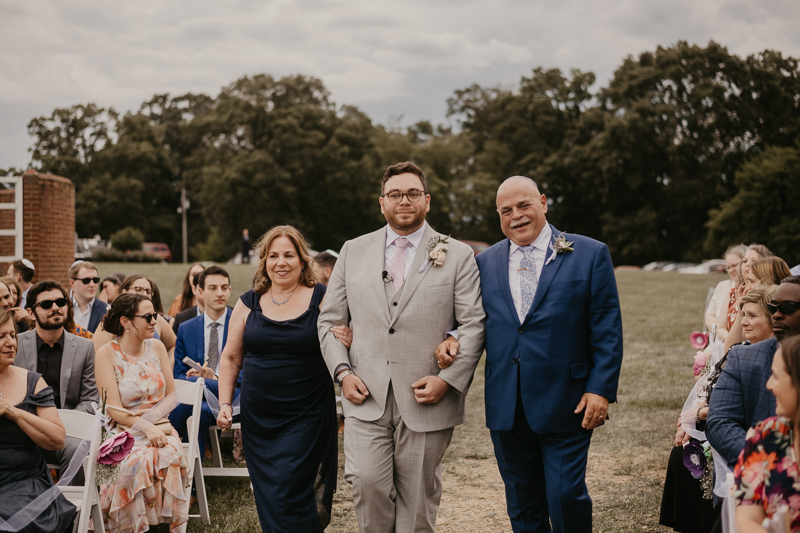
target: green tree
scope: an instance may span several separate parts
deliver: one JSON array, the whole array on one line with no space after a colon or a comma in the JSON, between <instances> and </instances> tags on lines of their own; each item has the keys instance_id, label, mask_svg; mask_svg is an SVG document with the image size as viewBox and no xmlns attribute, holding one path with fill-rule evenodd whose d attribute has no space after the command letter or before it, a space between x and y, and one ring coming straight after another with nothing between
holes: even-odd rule
<instances>
[{"instance_id":1,"label":"green tree","mask_svg":"<svg viewBox=\"0 0 800 533\"><path fill-rule=\"evenodd\" d=\"M777 255L783 258L790 266L800 263L800 150L796 147L774 147L768 149L743 166L736 176L737 193L717 209L712 210L708 225L708 234L705 244L707 252L720 256L729 244L736 242L756 242L765 244Z\"/></svg>"},{"instance_id":2,"label":"green tree","mask_svg":"<svg viewBox=\"0 0 800 533\"><path fill-rule=\"evenodd\" d=\"M122 251L138 251L142 249L144 241L144 234L139 230L133 227L128 226L113 233L110 238L112 247L117 250Z\"/></svg>"}]
</instances>

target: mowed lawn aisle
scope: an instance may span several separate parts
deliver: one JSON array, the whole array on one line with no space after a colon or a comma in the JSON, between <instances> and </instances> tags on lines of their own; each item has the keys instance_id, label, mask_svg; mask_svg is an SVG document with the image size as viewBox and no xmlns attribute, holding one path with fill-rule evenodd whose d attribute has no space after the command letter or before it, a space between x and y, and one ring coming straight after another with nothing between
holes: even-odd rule
<instances>
[{"instance_id":1,"label":"mowed lawn aisle","mask_svg":"<svg viewBox=\"0 0 800 533\"><path fill-rule=\"evenodd\" d=\"M617 275L622 305L625 352L619 390L619 402L610 407L610 421L595 432L590 453L588 478L590 493L594 501L594 532L671 531L658 525L661 491L678 413L693 383L691 368L694 351L688 341L691 332L700 329L707 290L723 279L722 275L683 275L675 273L620 271ZM468 532L505 532L511 529L505 511L503 488L494 458L488 431L484 424L483 393L483 365L481 361L468 398L468 423L457 428L443 465L443 495L436 530L445 533ZM259 530L253 497L246 480L207 479L213 524L189 523L189 532L250 532ZM170 297L177 293L184 271L182 265L99 264L101 275L111 272L139 272L152 277L159 283L167 307ZM343 477L344 454L340 454L340 474L332 521L327 532L358 532L349 488ZM231 304L248 288L252 277L252 266L224 266L231 271L233 289Z\"/></svg>"}]
</instances>

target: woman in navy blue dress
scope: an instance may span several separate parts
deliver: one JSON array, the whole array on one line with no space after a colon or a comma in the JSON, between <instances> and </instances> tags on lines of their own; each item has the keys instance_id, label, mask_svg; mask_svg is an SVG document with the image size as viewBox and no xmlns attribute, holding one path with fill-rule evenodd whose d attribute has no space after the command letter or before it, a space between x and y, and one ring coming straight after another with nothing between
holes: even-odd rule
<instances>
[{"instance_id":1,"label":"woman in navy blue dress","mask_svg":"<svg viewBox=\"0 0 800 533\"><path fill-rule=\"evenodd\" d=\"M332 378L323 360L318 339L317 322L326 286L316 283L306 242L298 231L290 226L279 226L266 233L257 245L259 261L253 289L242 295L231 316L227 342L222 355L219 384L220 402L219 427L229 428L232 415L230 404L237 376L242 368L241 417L244 450L253 487L260 521L263 532L322 532L330 521L333 492L335 491L338 461L336 412ZM336 327L334 331L347 348L352 338L350 329Z\"/></svg>"}]
</instances>

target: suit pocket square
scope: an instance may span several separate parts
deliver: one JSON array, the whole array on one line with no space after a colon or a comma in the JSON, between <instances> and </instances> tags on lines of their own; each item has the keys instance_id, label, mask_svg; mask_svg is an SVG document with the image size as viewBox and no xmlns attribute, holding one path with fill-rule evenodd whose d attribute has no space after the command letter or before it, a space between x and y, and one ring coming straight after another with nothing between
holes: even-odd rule
<instances>
[{"instance_id":1,"label":"suit pocket square","mask_svg":"<svg viewBox=\"0 0 800 533\"><path fill-rule=\"evenodd\" d=\"M570 367L571 375L572 379L583 379L588 377L589 368L587 363L578 363L576 364L571 364Z\"/></svg>"}]
</instances>

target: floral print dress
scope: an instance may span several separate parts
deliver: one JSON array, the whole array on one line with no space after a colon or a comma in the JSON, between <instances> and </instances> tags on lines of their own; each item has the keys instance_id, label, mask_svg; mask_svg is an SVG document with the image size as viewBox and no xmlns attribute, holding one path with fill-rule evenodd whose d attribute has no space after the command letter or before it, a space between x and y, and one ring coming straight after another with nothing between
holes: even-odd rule
<instances>
[{"instance_id":1,"label":"floral print dress","mask_svg":"<svg viewBox=\"0 0 800 533\"><path fill-rule=\"evenodd\" d=\"M140 533L149 530L149 524L169 523L172 530L188 520L189 502L185 495L188 473L188 461L178 436L174 433L167 438L168 442L163 448L151 446L146 438L138 438L129 456L120 464L121 472L120 478L116 485L101 486L100 500L106 528L110 532ZM132 411L151 408L166 395L166 384L159 360L147 341L145 353L137 358L127 356L115 340L110 343L118 357L115 371L122 407Z\"/></svg>"},{"instance_id":2,"label":"floral print dress","mask_svg":"<svg viewBox=\"0 0 800 533\"><path fill-rule=\"evenodd\" d=\"M783 505L787 506L792 532L800 532L800 474L793 446L793 430L789 419L782 417L772 417L763 421L748 431L745 445L735 468L733 493L738 505L760 505L770 519Z\"/></svg>"}]
</instances>

